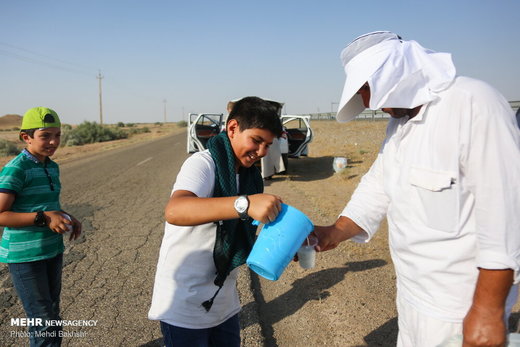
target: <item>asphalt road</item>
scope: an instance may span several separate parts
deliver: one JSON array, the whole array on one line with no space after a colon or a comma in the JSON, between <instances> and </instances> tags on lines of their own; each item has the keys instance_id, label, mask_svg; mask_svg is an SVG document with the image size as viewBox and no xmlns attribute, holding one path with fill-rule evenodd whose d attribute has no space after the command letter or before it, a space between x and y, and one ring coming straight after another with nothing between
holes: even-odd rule
<instances>
[{"instance_id":1,"label":"asphalt road","mask_svg":"<svg viewBox=\"0 0 520 347\"><path fill-rule=\"evenodd\" d=\"M70 334L63 341L63 346L160 346L162 341L158 322L147 320L147 314L151 298L155 271L164 225L163 211L179 168L186 157L185 132L147 143L111 151L60 164L62 185L62 204L64 209L83 222L84 236L73 242L67 242L64 258L61 317L66 320L96 321L95 326L69 326L63 329ZM0 266L0 346L24 346L28 339L15 334L25 332L25 327L11 326L11 318L25 317L21 304L16 296L5 263ZM243 334L244 345L257 345L261 339L259 327L254 321L256 312L254 304L250 304L243 317L245 327ZM253 301L246 272L240 280L246 290L241 298L246 303Z\"/></svg>"}]
</instances>

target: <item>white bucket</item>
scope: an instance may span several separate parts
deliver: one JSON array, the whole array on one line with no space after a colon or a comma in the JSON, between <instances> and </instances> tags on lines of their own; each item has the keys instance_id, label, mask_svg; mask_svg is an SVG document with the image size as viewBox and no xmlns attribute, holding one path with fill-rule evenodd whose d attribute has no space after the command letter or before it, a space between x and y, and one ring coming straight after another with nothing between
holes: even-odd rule
<instances>
[{"instance_id":1,"label":"white bucket","mask_svg":"<svg viewBox=\"0 0 520 347\"><path fill-rule=\"evenodd\" d=\"M338 173L346 169L348 164L348 159L345 157L334 157L333 164L333 168L336 173Z\"/></svg>"}]
</instances>

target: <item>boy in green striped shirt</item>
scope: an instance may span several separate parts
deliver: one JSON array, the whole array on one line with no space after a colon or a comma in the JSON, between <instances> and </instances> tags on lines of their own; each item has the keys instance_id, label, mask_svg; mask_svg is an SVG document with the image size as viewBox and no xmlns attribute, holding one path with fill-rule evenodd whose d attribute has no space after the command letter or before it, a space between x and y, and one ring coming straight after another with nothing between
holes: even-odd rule
<instances>
[{"instance_id":1,"label":"boy in green striped shirt","mask_svg":"<svg viewBox=\"0 0 520 347\"><path fill-rule=\"evenodd\" d=\"M5 226L0 244L0 262L7 263L14 286L21 300L28 318L40 318L34 326L29 326L29 337L31 346L42 345L59 346L62 340L56 326L45 326L46 320L59 320L59 304L61 287L62 257L64 249L63 234L70 233L70 240L77 239L81 232L81 223L60 208L60 192L61 188L58 165L50 159L59 146L61 133L61 122L55 111L41 106L27 110L23 118L19 137L26 143L26 148L16 157L6 164L0 173L0 226Z\"/></svg>"}]
</instances>

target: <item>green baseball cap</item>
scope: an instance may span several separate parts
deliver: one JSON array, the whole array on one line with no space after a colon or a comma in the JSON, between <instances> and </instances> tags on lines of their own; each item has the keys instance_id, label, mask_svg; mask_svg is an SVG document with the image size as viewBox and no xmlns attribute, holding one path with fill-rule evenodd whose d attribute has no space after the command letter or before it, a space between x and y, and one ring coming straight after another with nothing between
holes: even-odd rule
<instances>
[{"instance_id":1,"label":"green baseball cap","mask_svg":"<svg viewBox=\"0 0 520 347\"><path fill-rule=\"evenodd\" d=\"M21 130L36 129L46 128L53 127L61 127L61 123L59 118L57 114L54 110L48 108L42 107L36 107L28 110L24 115L22 121Z\"/></svg>"}]
</instances>

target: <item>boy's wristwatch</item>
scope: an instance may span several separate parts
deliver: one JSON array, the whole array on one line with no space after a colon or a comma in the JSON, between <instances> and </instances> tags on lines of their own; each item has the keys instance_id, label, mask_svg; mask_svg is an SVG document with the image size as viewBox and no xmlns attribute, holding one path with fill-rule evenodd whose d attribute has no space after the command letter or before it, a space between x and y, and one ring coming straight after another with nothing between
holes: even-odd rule
<instances>
[{"instance_id":1,"label":"boy's wristwatch","mask_svg":"<svg viewBox=\"0 0 520 347\"><path fill-rule=\"evenodd\" d=\"M242 195L237 198L234 203L234 207L237 212L238 213L241 220L245 220L249 217L247 213L249 206L249 201L246 195Z\"/></svg>"},{"instance_id":2,"label":"boy's wristwatch","mask_svg":"<svg viewBox=\"0 0 520 347\"><path fill-rule=\"evenodd\" d=\"M47 221L43 211L37 211L34 221L34 225L40 227L48 226L47 225Z\"/></svg>"}]
</instances>

